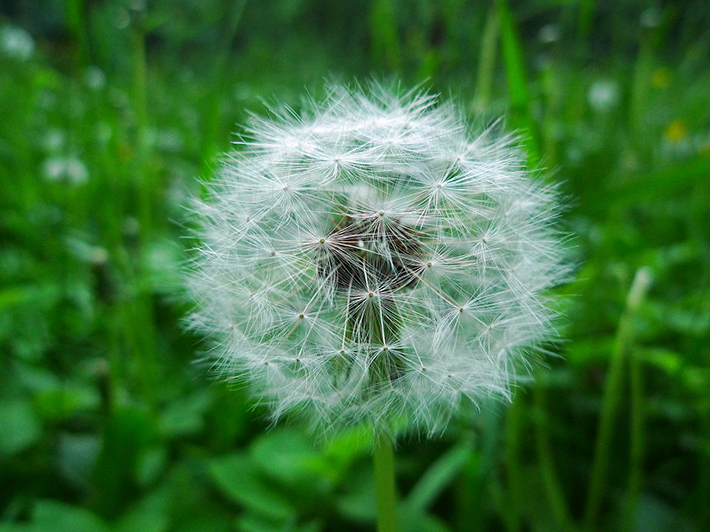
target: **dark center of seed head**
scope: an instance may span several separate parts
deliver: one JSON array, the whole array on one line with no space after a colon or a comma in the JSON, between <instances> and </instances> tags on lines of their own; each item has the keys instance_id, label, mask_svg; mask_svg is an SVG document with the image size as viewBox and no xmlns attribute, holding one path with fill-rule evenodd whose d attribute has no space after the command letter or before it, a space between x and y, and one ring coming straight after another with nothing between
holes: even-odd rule
<instances>
[{"instance_id":1,"label":"dark center of seed head","mask_svg":"<svg viewBox=\"0 0 710 532\"><path fill-rule=\"evenodd\" d=\"M369 298L375 297L371 286L381 287L377 290L385 295L407 287L413 287L427 264L422 262L422 234L420 230L403 223L396 218L391 218L387 226L344 215L334 226L328 236L318 240L322 244L328 239L328 248L319 248L318 273L320 277L328 280L338 293L347 294L355 290L367 292ZM387 211L381 210L377 214L383 218Z\"/></svg>"}]
</instances>

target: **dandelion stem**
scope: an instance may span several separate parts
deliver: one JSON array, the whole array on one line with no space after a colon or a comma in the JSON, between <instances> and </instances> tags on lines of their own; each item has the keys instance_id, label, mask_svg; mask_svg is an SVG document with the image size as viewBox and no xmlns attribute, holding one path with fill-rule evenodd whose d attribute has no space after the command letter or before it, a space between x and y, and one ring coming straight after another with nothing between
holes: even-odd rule
<instances>
[{"instance_id":1,"label":"dandelion stem","mask_svg":"<svg viewBox=\"0 0 710 532\"><path fill-rule=\"evenodd\" d=\"M374 465L376 488L377 510L377 528L378 532L397 532L396 519L396 500L393 444L389 436L380 433L375 437L374 460Z\"/></svg>"},{"instance_id":2,"label":"dandelion stem","mask_svg":"<svg viewBox=\"0 0 710 532\"><path fill-rule=\"evenodd\" d=\"M522 396L518 395L510 406L507 413L505 454L506 466L508 477L508 494L509 510L506 514L505 519L506 530L510 532L517 532L521 530L520 513L521 504L522 466L520 462L520 449L522 441L524 405Z\"/></svg>"}]
</instances>

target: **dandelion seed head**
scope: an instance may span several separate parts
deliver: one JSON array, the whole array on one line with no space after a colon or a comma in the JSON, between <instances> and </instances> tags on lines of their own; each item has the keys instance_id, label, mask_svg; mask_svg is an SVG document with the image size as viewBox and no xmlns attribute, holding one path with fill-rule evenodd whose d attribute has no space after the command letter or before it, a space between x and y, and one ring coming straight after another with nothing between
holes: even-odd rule
<instances>
[{"instance_id":1,"label":"dandelion seed head","mask_svg":"<svg viewBox=\"0 0 710 532\"><path fill-rule=\"evenodd\" d=\"M290 109L274 110L271 118L254 118L247 135L210 184L206 199L194 203L201 243L195 250L188 283L197 306L189 326L213 339L210 353L215 369L229 379L247 383L260 402L269 405L274 418L300 412L321 430L364 422L386 432L395 424L430 434L442 430L466 400L476 402L489 395L508 397L517 367L531 349L551 336L553 314L543 293L566 276L561 240L553 225L558 213L554 188L533 181L511 139L485 131L473 132L454 105L424 93L395 94L376 86L367 91L334 86L323 103L314 103L300 115Z\"/></svg>"}]
</instances>

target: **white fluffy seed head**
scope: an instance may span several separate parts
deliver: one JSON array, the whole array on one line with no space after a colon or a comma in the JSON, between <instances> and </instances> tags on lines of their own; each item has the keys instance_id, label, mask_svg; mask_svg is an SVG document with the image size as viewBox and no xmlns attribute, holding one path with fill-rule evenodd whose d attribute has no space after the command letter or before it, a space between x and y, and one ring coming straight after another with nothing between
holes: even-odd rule
<instances>
[{"instance_id":1,"label":"white fluffy seed head","mask_svg":"<svg viewBox=\"0 0 710 532\"><path fill-rule=\"evenodd\" d=\"M441 430L467 397L474 401L487 394L507 396L517 359L551 334L551 314L542 293L565 276L560 235L551 227L558 213L554 191L531 180L509 138L497 138L488 130L474 135L453 106L425 93L397 96L377 87L369 93L334 86L326 100L301 115L278 111L272 119L254 119L248 140L226 160L205 201L196 202L201 241L191 269L190 288L197 305L190 326L212 338L215 368L229 378L248 382L256 396L270 405L274 418L293 412L304 412L315 427L330 428L364 422L386 432L395 424L431 433Z\"/></svg>"}]
</instances>

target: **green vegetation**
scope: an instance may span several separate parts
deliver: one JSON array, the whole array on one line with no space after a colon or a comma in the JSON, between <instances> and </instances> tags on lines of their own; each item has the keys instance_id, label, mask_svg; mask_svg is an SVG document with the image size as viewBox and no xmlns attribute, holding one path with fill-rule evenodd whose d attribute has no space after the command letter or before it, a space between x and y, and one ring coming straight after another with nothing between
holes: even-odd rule
<instances>
[{"instance_id":1,"label":"green vegetation","mask_svg":"<svg viewBox=\"0 0 710 532\"><path fill-rule=\"evenodd\" d=\"M516 129L532 164L550 169L569 203L562 222L572 235L569 255L579 264L574 281L558 289L565 317L559 343L520 380L513 406L491 401L436 441L401 440L395 455L401 531L710 530L710 76L710 8L704 0L549 1L441 2L292 0L277 2L210 0L134 1L24 0L0 8L0 531L299 532L374 530L376 512L372 444L367 433L347 433L324 445L293 422L268 428L260 406L248 402L240 386L214 381L199 355L204 344L180 325L191 306L182 297L182 266L191 244L186 199L200 193L199 176L207 180L250 112L264 113L265 102L284 102L297 109L303 88L318 96L326 79L396 79L406 86L422 84L466 104L477 124L491 124L502 115L507 129Z\"/></svg>"}]
</instances>

